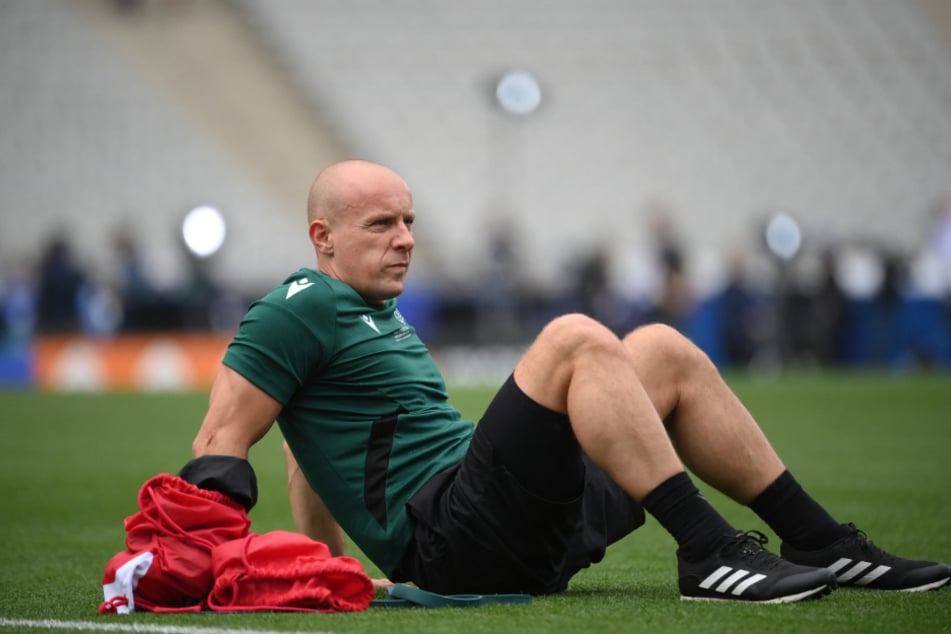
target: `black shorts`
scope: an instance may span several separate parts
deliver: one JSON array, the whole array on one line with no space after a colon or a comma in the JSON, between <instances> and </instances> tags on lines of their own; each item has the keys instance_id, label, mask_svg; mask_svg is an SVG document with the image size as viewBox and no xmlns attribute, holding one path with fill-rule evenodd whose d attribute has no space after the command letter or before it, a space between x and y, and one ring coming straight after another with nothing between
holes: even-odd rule
<instances>
[{"instance_id":1,"label":"black shorts","mask_svg":"<svg viewBox=\"0 0 951 634\"><path fill-rule=\"evenodd\" d=\"M414 537L394 578L413 581L421 588L444 594L522 592L539 595L565 590L572 575L603 558L607 546L644 524L644 510L582 452L566 416L544 408L527 397L510 377L495 397L477 427L464 460L432 478L409 502L409 512L415 523Z\"/></svg>"}]
</instances>

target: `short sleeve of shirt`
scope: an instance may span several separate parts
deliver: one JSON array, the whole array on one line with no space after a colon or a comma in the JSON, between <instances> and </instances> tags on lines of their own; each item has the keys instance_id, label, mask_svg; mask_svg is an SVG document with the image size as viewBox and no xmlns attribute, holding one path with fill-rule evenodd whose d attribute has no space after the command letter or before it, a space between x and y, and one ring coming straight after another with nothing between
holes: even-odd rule
<instances>
[{"instance_id":1,"label":"short sleeve of shirt","mask_svg":"<svg viewBox=\"0 0 951 634\"><path fill-rule=\"evenodd\" d=\"M312 373L320 369L325 362L326 351L330 350L334 330L333 301L320 301L320 296L330 291L318 282L309 292L298 297L285 298L285 287L281 287L252 305L242 321L237 334L226 352L223 363L239 373L280 403L285 405ZM301 305L307 302L306 310L301 310Z\"/></svg>"}]
</instances>

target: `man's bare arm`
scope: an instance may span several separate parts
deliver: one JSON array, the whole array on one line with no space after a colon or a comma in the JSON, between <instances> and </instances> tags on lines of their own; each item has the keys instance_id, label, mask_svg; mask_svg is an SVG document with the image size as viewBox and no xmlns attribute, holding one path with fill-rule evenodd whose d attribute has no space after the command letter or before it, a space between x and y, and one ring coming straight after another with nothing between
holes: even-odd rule
<instances>
[{"instance_id":1,"label":"man's bare arm","mask_svg":"<svg viewBox=\"0 0 951 634\"><path fill-rule=\"evenodd\" d=\"M346 554L346 535L320 497L308 483L286 442L283 447L288 473L288 492L292 514L297 530L312 539L325 543L333 556L341 556ZM375 578L371 580L378 592L394 584L386 578Z\"/></svg>"},{"instance_id":2,"label":"man's bare arm","mask_svg":"<svg viewBox=\"0 0 951 634\"><path fill-rule=\"evenodd\" d=\"M215 379L210 393L209 407L192 447L193 456L197 458L204 455L226 455L247 459L250 447L266 434L282 409L282 405L237 372L226 366L222 366Z\"/></svg>"},{"instance_id":3,"label":"man's bare arm","mask_svg":"<svg viewBox=\"0 0 951 634\"><path fill-rule=\"evenodd\" d=\"M287 466L288 480L288 492L293 518L298 531L317 541L325 543L330 549L332 555L337 556L344 555L346 545L345 534L320 497L308 483L286 442L283 446Z\"/></svg>"}]
</instances>

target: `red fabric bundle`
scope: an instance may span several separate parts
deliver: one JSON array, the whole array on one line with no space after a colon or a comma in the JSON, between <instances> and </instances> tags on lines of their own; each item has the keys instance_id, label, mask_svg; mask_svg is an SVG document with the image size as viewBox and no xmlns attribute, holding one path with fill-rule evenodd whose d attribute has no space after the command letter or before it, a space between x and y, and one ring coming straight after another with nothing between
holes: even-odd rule
<instances>
[{"instance_id":1,"label":"red fabric bundle","mask_svg":"<svg viewBox=\"0 0 951 634\"><path fill-rule=\"evenodd\" d=\"M336 611L362 611L369 607L374 595L373 585L358 560L344 556L332 557L328 547L301 534L284 531L273 531L262 535L253 534L244 539L225 543L214 550L212 564L215 581L207 602L210 609L220 611L276 610L329 612Z\"/></svg>"},{"instance_id":2,"label":"red fabric bundle","mask_svg":"<svg viewBox=\"0 0 951 634\"><path fill-rule=\"evenodd\" d=\"M147 481L138 492L139 511L124 521L127 548L110 558L102 580L105 599L98 612L127 614L137 609L159 612L196 612L206 608L222 611L283 610L306 611L358 611L368 608L375 590L359 561L349 557L331 557L328 546L297 533L274 531L263 535L249 534L250 521L243 506L219 492L202 489L170 474L160 474Z\"/></svg>"},{"instance_id":3,"label":"red fabric bundle","mask_svg":"<svg viewBox=\"0 0 951 634\"><path fill-rule=\"evenodd\" d=\"M202 609L204 601L213 585L211 558L214 546L245 537L251 524L243 507L222 493L201 489L175 476L160 474L148 480L141 488L138 497L139 511L124 521L127 549L116 554L107 564L103 579L107 603L115 596L124 596L128 604L128 610L119 610L117 603L111 608L121 612L132 611L137 607L153 611L197 611Z\"/></svg>"}]
</instances>

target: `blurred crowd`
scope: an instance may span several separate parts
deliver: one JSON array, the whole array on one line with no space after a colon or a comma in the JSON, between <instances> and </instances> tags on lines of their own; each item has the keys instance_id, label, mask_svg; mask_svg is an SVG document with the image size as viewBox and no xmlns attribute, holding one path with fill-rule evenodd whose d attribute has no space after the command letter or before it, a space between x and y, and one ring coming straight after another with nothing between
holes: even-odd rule
<instances>
[{"instance_id":1,"label":"blurred crowd","mask_svg":"<svg viewBox=\"0 0 951 634\"><path fill-rule=\"evenodd\" d=\"M520 345L532 339L540 326L556 314L572 311L589 313L620 334L647 322L665 322L690 336L722 367L760 370L793 366L887 367L892 368L951 367L951 205L939 209L921 247L907 254L860 242L830 243L785 258L770 252L762 242L732 255L718 284L700 289L690 251L678 241L673 214L656 212L650 220L652 282L631 292L608 250L594 248L581 256L563 273L564 285L557 293L530 286L521 277L517 233L500 230L487 236L489 258L474 284L410 284L399 305L426 341L435 347L458 345ZM106 337L123 333L234 330L252 297L244 296L216 284L205 260L189 256L186 276L174 284L158 285L146 274L133 240L119 232L112 241L117 269L104 280L88 273L64 236L51 237L37 262L4 271L0 284L0 342L28 345L35 337L52 334L79 334Z\"/></svg>"},{"instance_id":2,"label":"blurred crowd","mask_svg":"<svg viewBox=\"0 0 951 634\"><path fill-rule=\"evenodd\" d=\"M503 230L493 237L489 269L481 276L492 283L477 285L471 293L443 292L432 319L430 340L438 343L473 342L482 344L528 341L552 315L576 310L594 316L620 335L650 321L670 324L694 340L721 367L762 370L790 367L886 367L893 370L951 367L951 204L937 208L920 244L904 253L893 246L858 240L837 240L827 234L791 254L780 254L768 249L764 231L757 228L754 239L730 255L712 277L707 259L702 261L678 239L674 214L663 207L648 215L647 233L652 237L648 265L633 273L616 253L597 246L580 255L564 273L565 284L561 292L541 291L522 279L516 236Z\"/></svg>"},{"instance_id":3,"label":"blurred crowd","mask_svg":"<svg viewBox=\"0 0 951 634\"><path fill-rule=\"evenodd\" d=\"M65 235L52 236L42 249L36 262L22 263L5 272L0 282L0 339L9 342L28 342L37 336L71 334L107 337L122 333L225 330L234 329L247 304L247 298L238 297L214 281L207 261L185 253L185 274L171 283L157 281L148 274L132 237L119 231L112 239L111 246L114 251L115 270L105 274L94 274L75 254L74 248Z\"/></svg>"}]
</instances>

